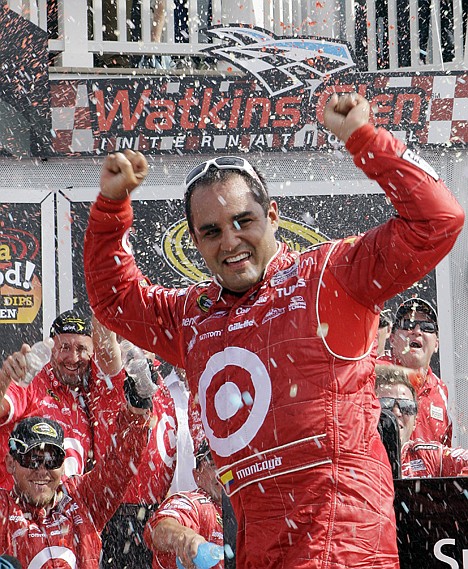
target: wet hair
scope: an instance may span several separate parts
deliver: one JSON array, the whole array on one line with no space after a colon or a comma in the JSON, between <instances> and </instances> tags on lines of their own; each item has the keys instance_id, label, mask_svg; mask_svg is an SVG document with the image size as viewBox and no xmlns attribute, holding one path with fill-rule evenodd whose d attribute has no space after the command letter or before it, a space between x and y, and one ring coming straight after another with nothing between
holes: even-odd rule
<instances>
[{"instance_id":1,"label":"wet hair","mask_svg":"<svg viewBox=\"0 0 468 569\"><path fill-rule=\"evenodd\" d=\"M235 175L242 177L245 181L249 188L255 201L261 206L265 216L267 216L271 201L268 191L265 178L255 167L254 169L261 182L261 184L246 172L238 169L219 169L212 165L208 169L205 175L197 180L186 189L184 197L185 205L185 213L190 233L194 235L194 227L193 223L191 199L194 192L198 187L208 186L228 180Z\"/></svg>"},{"instance_id":2,"label":"wet hair","mask_svg":"<svg viewBox=\"0 0 468 569\"><path fill-rule=\"evenodd\" d=\"M376 365L375 368L376 377L375 386L375 390L384 387L394 385L402 385L408 388L410 391L415 402L417 399L415 389L411 383L406 369L400 366L390 365Z\"/></svg>"}]
</instances>

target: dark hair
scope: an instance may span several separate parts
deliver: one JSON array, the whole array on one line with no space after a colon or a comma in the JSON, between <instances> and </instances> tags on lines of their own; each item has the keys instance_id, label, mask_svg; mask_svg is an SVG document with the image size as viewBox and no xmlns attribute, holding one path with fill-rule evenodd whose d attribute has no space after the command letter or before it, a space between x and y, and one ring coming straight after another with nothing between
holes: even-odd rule
<instances>
[{"instance_id":1,"label":"dark hair","mask_svg":"<svg viewBox=\"0 0 468 569\"><path fill-rule=\"evenodd\" d=\"M197 188L201 186L208 186L219 182L223 182L229 179L234 175L241 176L247 184L252 194L255 201L260 204L265 215L267 216L271 201L266 184L265 177L255 167L254 169L260 179L261 184L246 172L236 169L219 169L213 165L208 168L206 174L192 184L186 189L184 197L185 205L185 213L190 233L193 235L194 231L191 202L192 195Z\"/></svg>"},{"instance_id":2,"label":"dark hair","mask_svg":"<svg viewBox=\"0 0 468 569\"><path fill-rule=\"evenodd\" d=\"M376 378L375 385L375 389L391 385L402 385L407 387L411 391L413 399L417 401L416 392L410 381L408 374L404 368L400 366L390 365L376 365L375 368Z\"/></svg>"}]
</instances>

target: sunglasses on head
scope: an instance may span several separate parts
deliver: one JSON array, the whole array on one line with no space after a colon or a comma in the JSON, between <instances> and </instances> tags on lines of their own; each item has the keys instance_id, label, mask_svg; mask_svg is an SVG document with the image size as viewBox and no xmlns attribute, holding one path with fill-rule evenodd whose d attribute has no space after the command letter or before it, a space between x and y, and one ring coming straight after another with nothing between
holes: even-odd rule
<instances>
[{"instance_id":1,"label":"sunglasses on head","mask_svg":"<svg viewBox=\"0 0 468 569\"><path fill-rule=\"evenodd\" d=\"M397 398L387 397L379 397L380 404L383 409L392 410L396 405L399 409L402 414L411 416L417 414L417 404L414 400Z\"/></svg>"},{"instance_id":2,"label":"sunglasses on head","mask_svg":"<svg viewBox=\"0 0 468 569\"><path fill-rule=\"evenodd\" d=\"M14 459L19 463L21 467L33 470L37 470L42 466L49 470L54 470L59 468L63 465L65 458L65 454L57 449L58 450L46 451L39 454L33 450L25 454L17 453L13 454Z\"/></svg>"},{"instance_id":3,"label":"sunglasses on head","mask_svg":"<svg viewBox=\"0 0 468 569\"><path fill-rule=\"evenodd\" d=\"M403 319L398 323L397 328L404 330L413 330L417 324L422 332L432 333L436 333L438 329L436 323L429 321L425 321L409 319Z\"/></svg>"},{"instance_id":4,"label":"sunglasses on head","mask_svg":"<svg viewBox=\"0 0 468 569\"><path fill-rule=\"evenodd\" d=\"M228 169L238 170L246 173L253 179L263 188L264 187L257 173L250 163L245 159L241 157L231 156L222 156L207 161L193 168L186 177L185 184L186 190L198 180L206 175L210 167L214 167L219 170Z\"/></svg>"}]
</instances>

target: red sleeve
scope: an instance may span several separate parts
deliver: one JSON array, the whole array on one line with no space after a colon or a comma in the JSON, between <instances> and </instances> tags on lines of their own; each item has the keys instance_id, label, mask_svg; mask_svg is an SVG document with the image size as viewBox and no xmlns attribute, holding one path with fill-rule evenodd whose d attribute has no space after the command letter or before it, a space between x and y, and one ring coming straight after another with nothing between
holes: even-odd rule
<instances>
[{"instance_id":1,"label":"red sleeve","mask_svg":"<svg viewBox=\"0 0 468 569\"><path fill-rule=\"evenodd\" d=\"M353 161L369 178L377 181L398 212L398 216L354 239L341 241L333 257L333 274L344 289L356 300L373 309L398 293L406 289L433 269L450 251L463 227L464 211L452 194L429 165L406 148L404 144L384 129L375 130L367 124L353 134L348 141L347 147L354 152Z\"/></svg>"},{"instance_id":2,"label":"red sleeve","mask_svg":"<svg viewBox=\"0 0 468 569\"><path fill-rule=\"evenodd\" d=\"M185 495L181 493L177 493L165 500L147 522L144 532L144 540L147 545L158 557L164 566L175 566L175 554L168 552L161 552L155 549L152 543L151 534L155 527L165 518L173 518L182 525L200 533L200 524L199 513L193 501L189 498L190 494ZM192 493L194 497L197 494Z\"/></svg>"},{"instance_id":3,"label":"red sleeve","mask_svg":"<svg viewBox=\"0 0 468 569\"><path fill-rule=\"evenodd\" d=\"M102 530L122 501L128 486L136 472L146 447L149 428L148 423L143 416L132 414L124 405L117 416L115 434L115 444L109 448L105 458L101 461L86 475L70 478L68 484L76 485L76 493L89 510L91 518L98 532Z\"/></svg>"},{"instance_id":4,"label":"red sleeve","mask_svg":"<svg viewBox=\"0 0 468 569\"><path fill-rule=\"evenodd\" d=\"M152 352L162 354L169 363L183 367L184 363L181 346L182 337L178 311L183 309L184 299L175 289L168 289L158 286L150 286L149 280L145 278L136 265L127 237L133 220L133 212L129 198L118 202L99 196L91 208L84 246L84 259L86 283L90 304L98 320L110 329L126 337L131 333L131 338L134 343Z\"/></svg>"},{"instance_id":5,"label":"red sleeve","mask_svg":"<svg viewBox=\"0 0 468 569\"><path fill-rule=\"evenodd\" d=\"M347 146L354 154L354 162L369 178L377 181L399 214L385 223L358 236L350 237L337 241L327 261L320 293L320 320L326 323L338 320L342 326L328 328L327 343L335 353L348 357L356 357L366 352L374 340L377 329L377 315L386 300L405 290L432 270L450 251L463 227L464 212L453 196L429 165L416 157L399 141L383 128L377 130L366 124L349 138ZM352 330L343 347L342 330Z\"/></svg>"}]
</instances>

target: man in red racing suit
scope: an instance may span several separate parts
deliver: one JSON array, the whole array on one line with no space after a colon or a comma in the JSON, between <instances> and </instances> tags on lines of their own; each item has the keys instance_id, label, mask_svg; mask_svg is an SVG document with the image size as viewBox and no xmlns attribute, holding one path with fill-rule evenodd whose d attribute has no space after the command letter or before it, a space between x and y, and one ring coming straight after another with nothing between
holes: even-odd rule
<instances>
[{"instance_id":1,"label":"man in red racing suit","mask_svg":"<svg viewBox=\"0 0 468 569\"><path fill-rule=\"evenodd\" d=\"M17 557L23 567L72 567L78 569L98 569L101 550L100 533L120 503L145 449L148 430L148 411L138 415L124 407L116 417L115 448L110 447L106 457L98 463L92 471L84 475L71 477L57 487L49 504L36 506L32 500L39 494L40 484L44 488L50 477L41 466L29 475L35 483L34 493L26 498L16 489L20 479L15 473L15 488L10 491L0 488L0 554L8 554ZM28 481L25 491L23 482L20 490L31 493L32 482ZM26 468L22 468L21 480L25 478ZM51 425L58 423L43 419Z\"/></svg>"},{"instance_id":2,"label":"man in red racing suit","mask_svg":"<svg viewBox=\"0 0 468 569\"><path fill-rule=\"evenodd\" d=\"M325 126L345 142L357 166L379 183L400 215L363 234L319 245L301 254L275 242L274 233L278 226L277 204L271 200L264 210L259 201L266 192L263 180L243 158L223 157L205 163L188 174L186 209L192 238L216 279L180 290L148 285L130 253L126 235L132 224L132 209L129 194L144 178L148 169L143 155L129 151L106 158L101 178L101 193L92 207L85 243L85 271L90 302L99 320L140 346L151 349L172 364L186 369L190 390L198 395L204 427L221 482L229 495L238 521L237 566L243 568L293 569L398 568L392 484L388 460L376 428L381 410L374 393L375 338L382 304L428 273L450 250L463 226L464 212L428 164L418 158L390 134L369 124L369 105L364 98L354 95L332 96L325 110Z\"/></svg>"}]
</instances>

